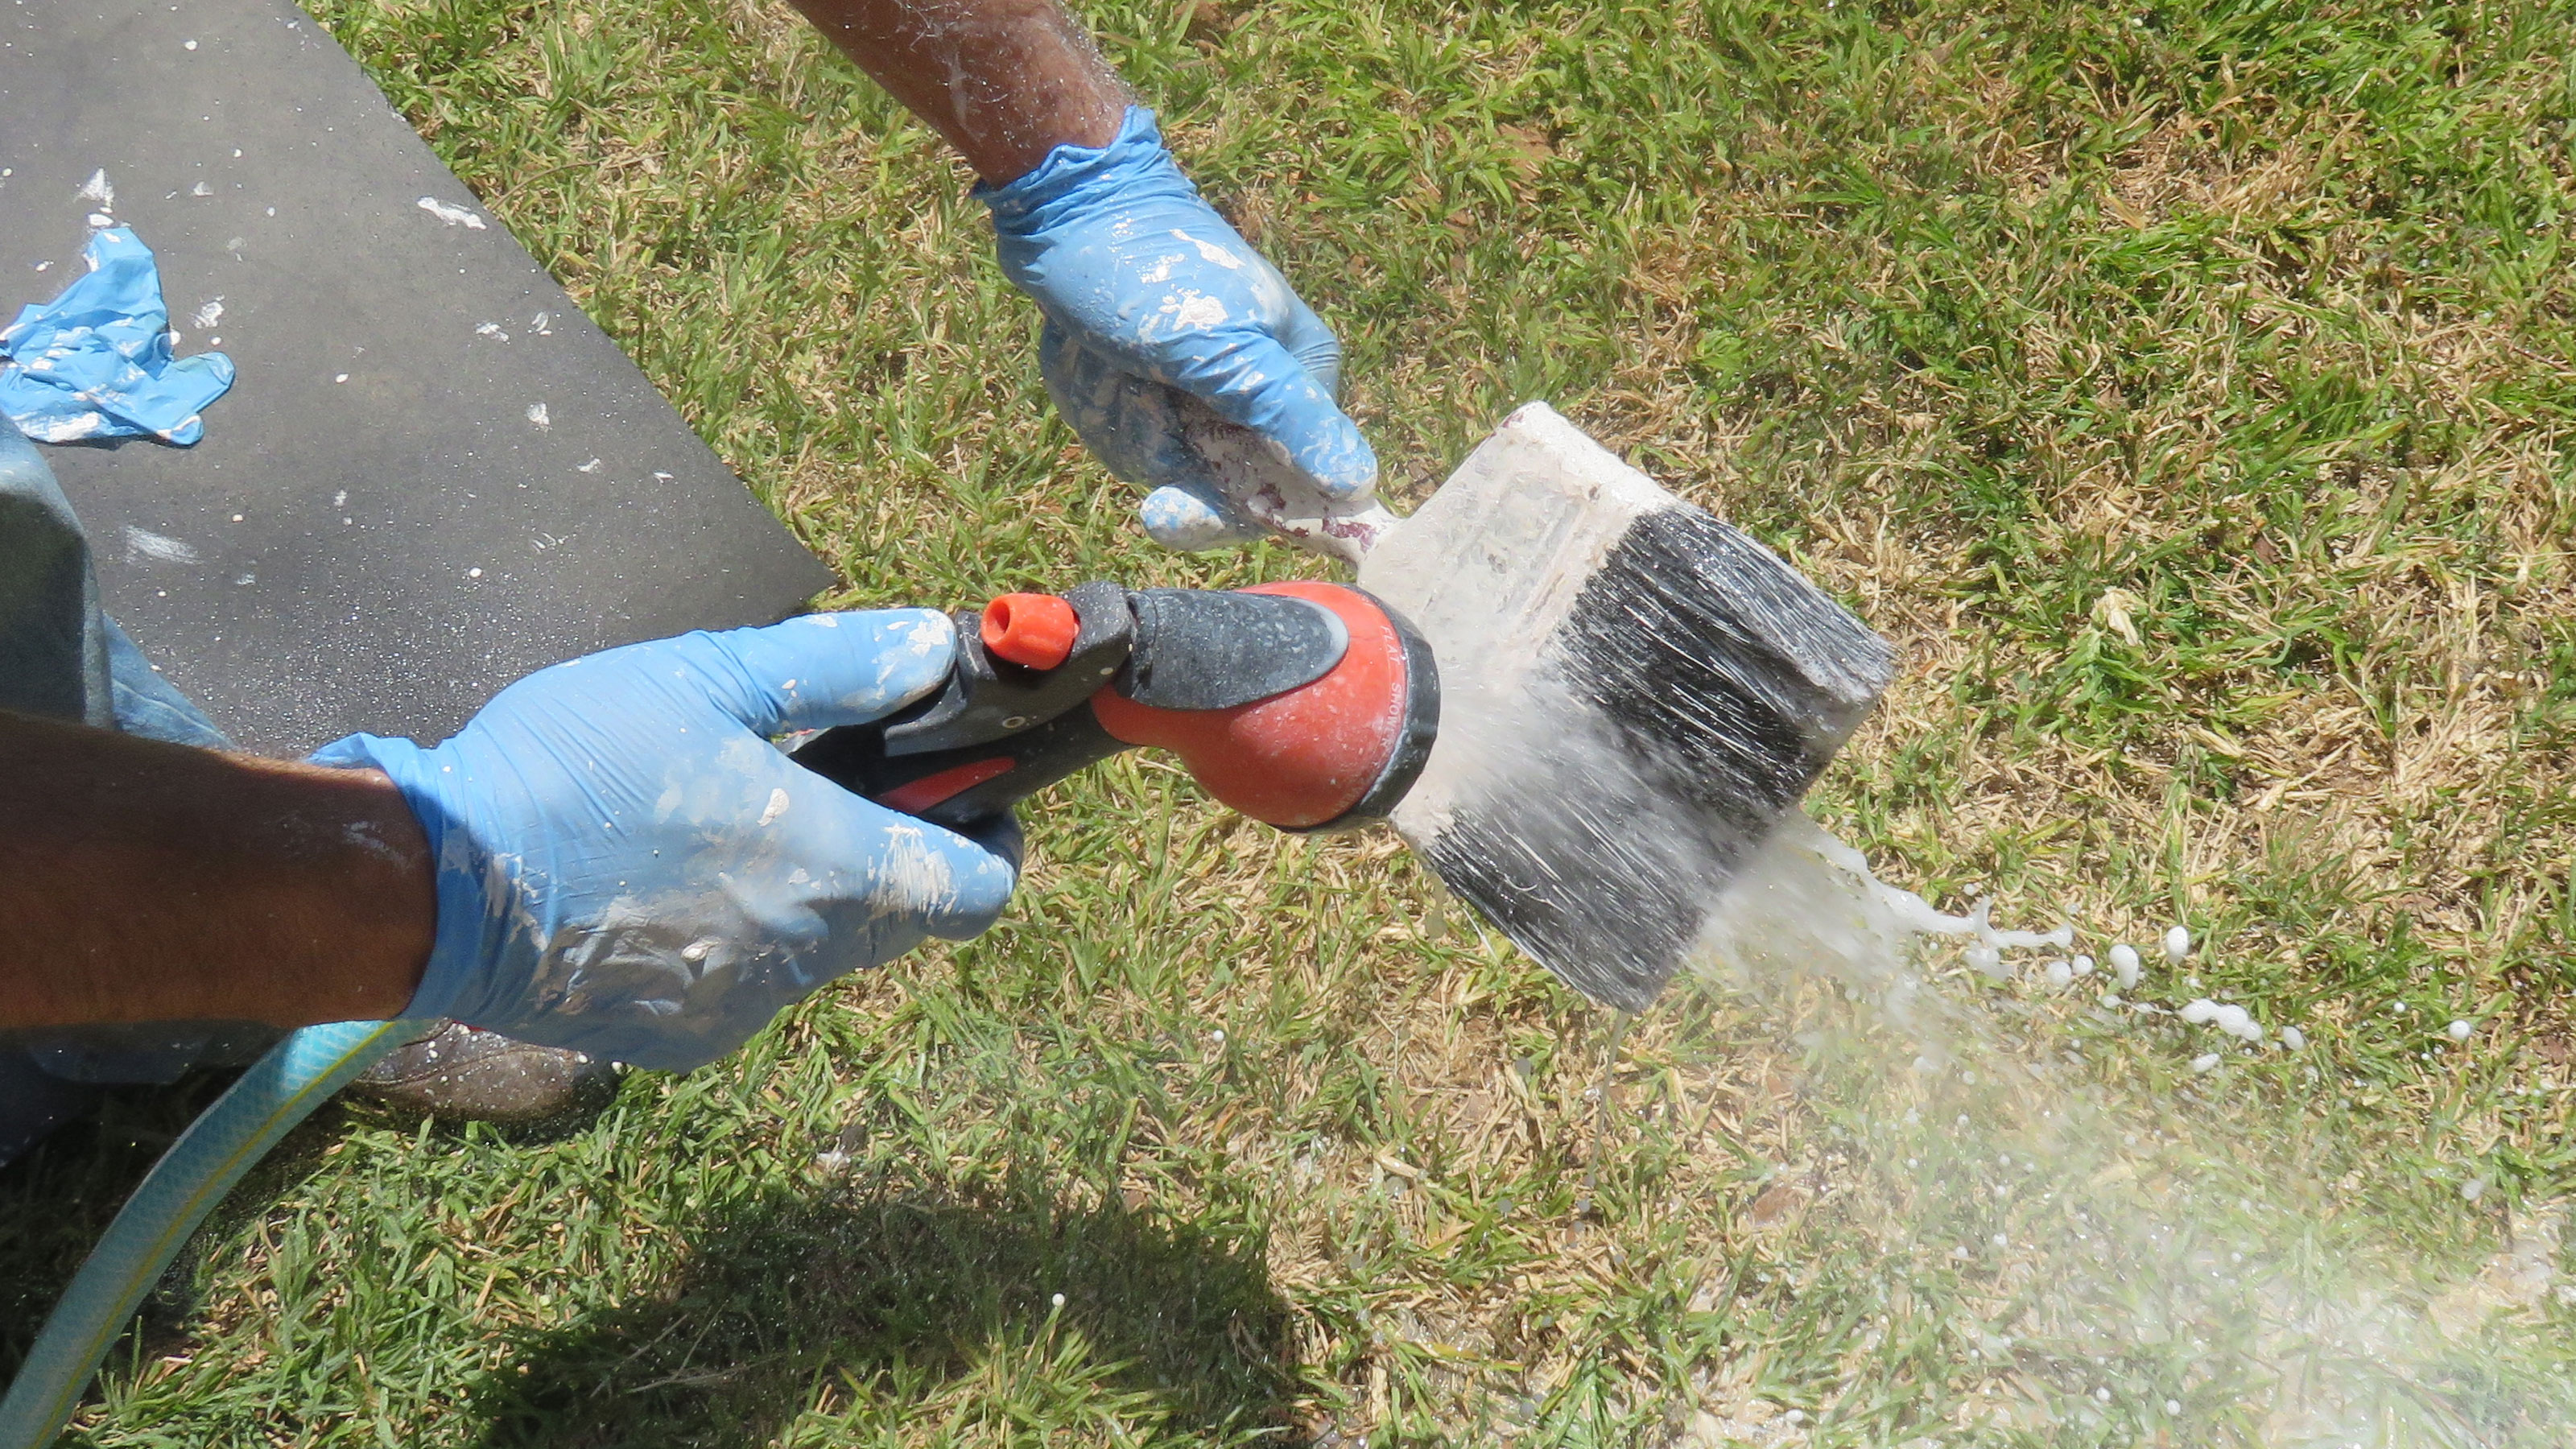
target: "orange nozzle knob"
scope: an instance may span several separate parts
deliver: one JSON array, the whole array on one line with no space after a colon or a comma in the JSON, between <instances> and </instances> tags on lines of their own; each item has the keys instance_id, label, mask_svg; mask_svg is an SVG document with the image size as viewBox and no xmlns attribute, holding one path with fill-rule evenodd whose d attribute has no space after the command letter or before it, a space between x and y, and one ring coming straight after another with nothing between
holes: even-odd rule
<instances>
[{"instance_id":1,"label":"orange nozzle knob","mask_svg":"<svg viewBox=\"0 0 2576 1449\"><path fill-rule=\"evenodd\" d=\"M998 596L984 608L979 630L983 644L996 657L1034 669L1053 669L1068 657L1079 631L1079 617L1066 599L1050 594L1017 593Z\"/></svg>"}]
</instances>

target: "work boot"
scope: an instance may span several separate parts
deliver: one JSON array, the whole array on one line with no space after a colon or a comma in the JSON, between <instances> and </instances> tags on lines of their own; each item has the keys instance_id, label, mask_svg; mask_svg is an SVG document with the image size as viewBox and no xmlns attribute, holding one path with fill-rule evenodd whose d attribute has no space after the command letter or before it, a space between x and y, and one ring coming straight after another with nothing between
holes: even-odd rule
<instances>
[{"instance_id":1,"label":"work boot","mask_svg":"<svg viewBox=\"0 0 2576 1449\"><path fill-rule=\"evenodd\" d=\"M353 1081L348 1090L356 1096L392 1108L447 1121L481 1121L508 1126L566 1126L601 1111L612 1096L620 1071L613 1063L578 1052L529 1044L449 1021L383 1057Z\"/></svg>"}]
</instances>

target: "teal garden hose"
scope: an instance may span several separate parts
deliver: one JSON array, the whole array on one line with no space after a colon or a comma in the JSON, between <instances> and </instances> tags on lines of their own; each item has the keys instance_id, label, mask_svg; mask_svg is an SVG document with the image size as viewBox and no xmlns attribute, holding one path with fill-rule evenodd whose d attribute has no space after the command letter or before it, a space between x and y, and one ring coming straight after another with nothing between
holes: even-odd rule
<instances>
[{"instance_id":1,"label":"teal garden hose","mask_svg":"<svg viewBox=\"0 0 2576 1449\"><path fill-rule=\"evenodd\" d=\"M106 1353L124 1331L142 1300L207 1214L268 1150L331 1095L387 1052L421 1034L426 1022L342 1022L305 1028L289 1035L233 1084L163 1155L113 1221L52 1313L0 1405L0 1449L48 1449L74 1410Z\"/></svg>"}]
</instances>

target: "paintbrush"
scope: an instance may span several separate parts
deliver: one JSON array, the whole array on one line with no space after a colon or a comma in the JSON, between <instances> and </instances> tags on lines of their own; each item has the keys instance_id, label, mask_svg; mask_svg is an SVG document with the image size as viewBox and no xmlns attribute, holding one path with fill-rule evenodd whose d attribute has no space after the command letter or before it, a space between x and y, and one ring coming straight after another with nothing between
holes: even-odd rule
<instances>
[{"instance_id":1,"label":"paintbrush","mask_svg":"<svg viewBox=\"0 0 2576 1449\"><path fill-rule=\"evenodd\" d=\"M1811 785L1892 679L1893 649L1861 621L1760 543L1632 469L1542 402L1514 411L1409 519L1376 506L1339 511L1298 480L1260 437L1204 415L1191 432L1224 494L1288 542L1357 566L1359 584L1426 639L1439 674L1439 728L1426 763L1391 811L1392 823L1451 891L1553 973L1595 1001L1630 1011L1648 1005L1689 958L1712 904L1745 858Z\"/></svg>"}]
</instances>

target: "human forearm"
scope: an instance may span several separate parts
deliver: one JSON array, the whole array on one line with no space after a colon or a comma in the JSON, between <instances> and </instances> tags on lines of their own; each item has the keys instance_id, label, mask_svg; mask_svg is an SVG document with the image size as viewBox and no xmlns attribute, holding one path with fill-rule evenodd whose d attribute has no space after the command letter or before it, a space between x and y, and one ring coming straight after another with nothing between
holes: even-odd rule
<instances>
[{"instance_id":1,"label":"human forearm","mask_svg":"<svg viewBox=\"0 0 2576 1449\"><path fill-rule=\"evenodd\" d=\"M1077 22L1052 0L793 0L841 49L917 115L941 131L984 178L1002 270L1046 315L1038 353L1047 388L1066 420L1113 472L1151 488L1140 512L1148 534L1176 548L1205 549L1261 536L1265 526L1230 495L1251 486L1206 450L1225 425L1252 433L1332 509L1362 510L1377 480L1375 453L1336 399L1341 347L1330 330L1268 261L1200 194L1164 145L1152 109L1131 100Z\"/></svg>"},{"instance_id":2,"label":"human forearm","mask_svg":"<svg viewBox=\"0 0 2576 1449\"><path fill-rule=\"evenodd\" d=\"M397 1016L410 999L430 950L435 912L432 872L420 826L383 774L228 755L0 711L0 939L12 944L0 961L0 1028L160 1020L258 1020L281 1026Z\"/></svg>"},{"instance_id":3,"label":"human forearm","mask_svg":"<svg viewBox=\"0 0 2576 1449\"><path fill-rule=\"evenodd\" d=\"M1005 184L1032 169L1058 144L1105 145L1117 131L1129 97L1080 26L1052 0L794 0L798 7L856 63L924 121L940 131L987 181Z\"/></svg>"}]
</instances>

